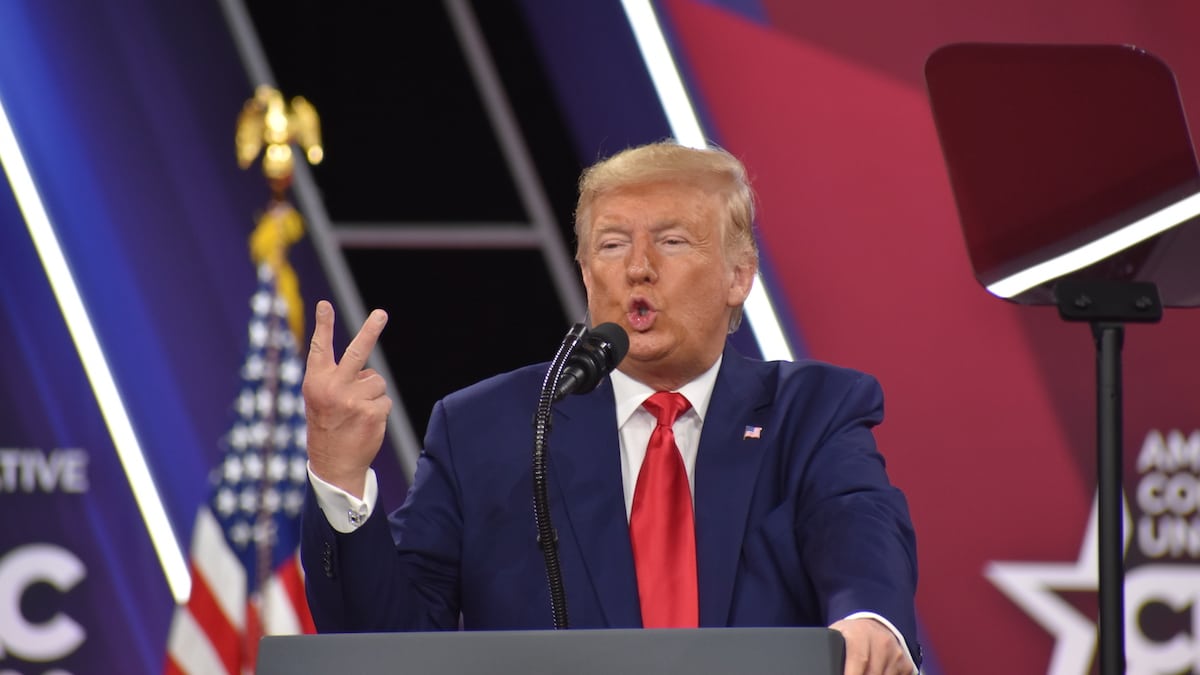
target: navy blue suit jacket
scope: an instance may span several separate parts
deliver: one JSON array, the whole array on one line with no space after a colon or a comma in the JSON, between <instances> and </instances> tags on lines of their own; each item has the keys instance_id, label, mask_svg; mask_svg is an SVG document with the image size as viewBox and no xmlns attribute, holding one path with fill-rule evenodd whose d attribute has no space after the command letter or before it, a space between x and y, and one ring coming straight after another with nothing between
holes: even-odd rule
<instances>
[{"instance_id":1,"label":"navy blue suit jacket","mask_svg":"<svg viewBox=\"0 0 1200 675\"><path fill-rule=\"evenodd\" d=\"M746 359L729 348L725 353L701 433L694 490L701 626L826 626L857 611L872 611L885 617L901 631L918 660L913 602L917 573L914 536L904 496L889 483L870 428L882 421L882 392L869 375L816 362L780 363ZM549 594L532 514L532 419L546 364L496 376L449 396L435 406L413 485L403 506L387 519L377 510L357 532L342 535L331 529L311 494L305 507L302 546L310 609L321 632L457 629L461 620L466 629L552 628ZM608 378L593 392L565 399L556 406L549 443L549 480L553 523L557 530L571 628L640 627L641 620L624 498L613 392ZM745 438L746 427L761 427L760 438Z\"/></svg>"}]
</instances>

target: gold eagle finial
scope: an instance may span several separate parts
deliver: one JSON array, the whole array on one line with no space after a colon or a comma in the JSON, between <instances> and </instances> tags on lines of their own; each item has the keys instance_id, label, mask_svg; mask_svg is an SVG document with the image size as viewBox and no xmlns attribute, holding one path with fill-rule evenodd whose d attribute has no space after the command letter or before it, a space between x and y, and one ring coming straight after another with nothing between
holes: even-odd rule
<instances>
[{"instance_id":1,"label":"gold eagle finial","mask_svg":"<svg viewBox=\"0 0 1200 675\"><path fill-rule=\"evenodd\" d=\"M238 164L244 169L252 164L261 151L263 155L262 168L275 195L264 214L260 215L250 239L251 258L256 265L269 267L275 279L277 291L287 302L289 325L299 343L303 340L304 316L297 275L287 260L287 249L304 235L303 218L287 200L285 194L293 177L294 163L291 145L295 144L302 148L308 161L315 165L323 159L318 115L313 106L303 97L294 97L288 105L278 89L261 84L255 91L255 96L245 102L237 122L236 140Z\"/></svg>"},{"instance_id":2,"label":"gold eagle finial","mask_svg":"<svg viewBox=\"0 0 1200 675\"><path fill-rule=\"evenodd\" d=\"M291 144L295 144L302 148L309 163L318 164L323 158L319 120L316 110L305 98L297 96L288 105L280 91L267 85L259 85L254 97L246 101L239 116L236 135L238 162L243 169L249 167L264 147L262 167L273 188L278 192L289 184L294 170L294 162Z\"/></svg>"}]
</instances>

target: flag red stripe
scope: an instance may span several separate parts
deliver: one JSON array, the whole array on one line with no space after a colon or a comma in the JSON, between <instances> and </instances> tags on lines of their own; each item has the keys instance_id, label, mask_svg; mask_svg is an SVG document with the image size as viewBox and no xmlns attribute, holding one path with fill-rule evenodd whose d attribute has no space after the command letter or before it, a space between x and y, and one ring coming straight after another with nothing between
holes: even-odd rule
<instances>
[{"instance_id":1,"label":"flag red stripe","mask_svg":"<svg viewBox=\"0 0 1200 675\"><path fill-rule=\"evenodd\" d=\"M250 477L223 471L208 504L199 506L191 551L193 590L187 606L176 611L176 621L169 633L164 675L211 675L208 671L226 671L231 675L244 675L254 669L260 637L267 628L274 633L315 632L303 591L303 574L296 562L295 542L290 538L274 541L269 549L253 550L253 561L234 554L231 541L243 542L240 536L256 527L256 515L233 511L218 519L217 496L228 490L244 497L302 488L307 481L301 473ZM242 393L260 391L265 387L277 397L276 406L241 410L226 439L236 441L261 424L281 429L304 422L302 410L284 408L284 394L300 400L300 382L289 378L265 378L261 370L248 367L252 362L266 360L277 371L282 367L302 374L304 364L284 320L274 316L272 303L254 302L250 326L268 325L268 345L250 341L241 373ZM225 460L254 452L259 460L281 459L287 468L304 459L303 436L290 434L267 450L252 441L244 454L236 442L230 443ZM257 298L265 297L287 303L277 290L275 274L268 265L260 265ZM269 579L255 579L265 556L278 554L286 555L291 562L272 572Z\"/></svg>"},{"instance_id":2,"label":"flag red stripe","mask_svg":"<svg viewBox=\"0 0 1200 675\"><path fill-rule=\"evenodd\" d=\"M277 576L287 595L290 599L300 624L303 633L312 634L316 632L315 625L308 608L303 584L296 555L292 555L277 569Z\"/></svg>"},{"instance_id":3,"label":"flag red stripe","mask_svg":"<svg viewBox=\"0 0 1200 675\"><path fill-rule=\"evenodd\" d=\"M221 610L206 580L193 562L192 567L193 585L188 604L188 610L203 631L228 672L232 674L240 673L242 664L241 655L241 635Z\"/></svg>"},{"instance_id":4,"label":"flag red stripe","mask_svg":"<svg viewBox=\"0 0 1200 675\"><path fill-rule=\"evenodd\" d=\"M262 624L258 608L253 598L247 598L246 607L246 630L242 640L247 658L246 663L252 666L256 664L257 648L259 641L263 635Z\"/></svg>"}]
</instances>

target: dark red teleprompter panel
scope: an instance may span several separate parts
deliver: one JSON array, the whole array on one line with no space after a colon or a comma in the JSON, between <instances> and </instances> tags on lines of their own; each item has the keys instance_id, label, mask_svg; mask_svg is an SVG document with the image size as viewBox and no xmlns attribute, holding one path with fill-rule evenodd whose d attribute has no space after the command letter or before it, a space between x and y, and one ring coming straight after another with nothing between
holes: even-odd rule
<instances>
[{"instance_id":1,"label":"dark red teleprompter panel","mask_svg":"<svg viewBox=\"0 0 1200 675\"><path fill-rule=\"evenodd\" d=\"M1129 45L1088 45L963 43L944 46L929 56L925 70L931 105L972 265L978 281L986 287L1018 272L1084 246L1200 192L1200 175L1174 75L1166 63L1144 50ZM1165 303L1172 305L1200 305L1200 277L1182 272L1200 255L1200 232L1195 221L1186 221L1153 238L1121 250L1070 275L1079 277L1158 282ZM1052 278L1011 298L1022 303L1053 304Z\"/></svg>"}]
</instances>

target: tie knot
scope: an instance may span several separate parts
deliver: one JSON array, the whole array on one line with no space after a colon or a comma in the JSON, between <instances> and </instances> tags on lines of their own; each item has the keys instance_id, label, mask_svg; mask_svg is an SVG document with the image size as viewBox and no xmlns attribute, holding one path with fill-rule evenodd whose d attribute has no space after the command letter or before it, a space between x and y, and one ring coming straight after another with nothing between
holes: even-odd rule
<instances>
[{"instance_id":1,"label":"tie knot","mask_svg":"<svg viewBox=\"0 0 1200 675\"><path fill-rule=\"evenodd\" d=\"M673 392L656 392L641 405L657 418L658 424L671 428L678 417L691 408L691 403L681 394Z\"/></svg>"}]
</instances>

